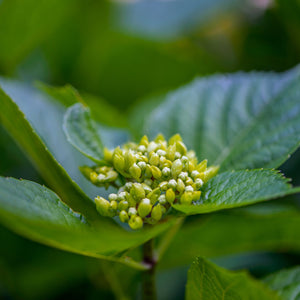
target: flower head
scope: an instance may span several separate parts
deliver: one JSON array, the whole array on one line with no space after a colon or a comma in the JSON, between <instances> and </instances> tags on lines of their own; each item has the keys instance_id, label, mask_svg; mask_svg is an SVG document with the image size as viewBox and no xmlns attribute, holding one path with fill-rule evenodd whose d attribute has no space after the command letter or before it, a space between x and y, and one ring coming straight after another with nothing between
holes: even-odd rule
<instances>
[{"instance_id":1,"label":"flower head","mask_svg":"<svg viewBox=\"0 0 300 300\"><path fill-rule=\"evenodd\" d=\"M119 216L120 220L129 224L132 229L138 229L142 227L144 223L150 224L154 224L163 218L173 204L179 204L190 205L199 200L201 195L201 186L218 173L218 166L207 167L207 160L200 161L199 163L194 151L188 151L179 134L173 136L167 141L160 133L153 141L149 141L145 135L138 144L132 142L116 148L112 152L105 148L105 154L104 159L108 166L94 167L82 167L81 170L86 177L95 185L108 187L109 185L117 186L117 181L122 183L116 194L110 194L107 200L99 196L95 200L97 209L101 215L110 217Z\"/></svg>"}]
</instances>

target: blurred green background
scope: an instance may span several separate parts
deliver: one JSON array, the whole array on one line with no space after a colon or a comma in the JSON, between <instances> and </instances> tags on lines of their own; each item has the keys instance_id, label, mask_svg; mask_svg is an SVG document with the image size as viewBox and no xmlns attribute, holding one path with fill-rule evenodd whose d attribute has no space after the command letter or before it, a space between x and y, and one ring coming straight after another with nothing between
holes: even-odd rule
<instances>
[{"instance_id":1,"label":"blurred green background","mask_svg":"<svg viewBox=\"0 0 300 300\"><path fill-rule=\"evenodd\" d=\"M50 85L60 85L71 84L83 93L96 96L104 105L112 105L119 120L118 126L126 126L126 117L134 106L154 95L159 95L188 82L197 76L246 70L266 70L283 71L300 63L300 0L250 0L246 1L224 0L121 0L117 1L75 0L0 0L0 77L11 78L30 83L41 81ZM117 276L128 289L129 296L135 295L140 279L139 274L124 267L109 264L48 248L16 236L0 225L0 299L113 299L118 296L119 287L115 287L116 292L112 294L111 289L116 281L112 277ZM256 276L262 276L272 271L299 263L300 255L283 251L276 253L251 253L216 259L217 263L230 268L248 268ZM0 128L0 175L20 177L42 182L39 176L8 135ZM182 299L188 265L179 268L161 271L158 275L160 299ZM287 176L294 178L293 184L300 184L300 156L299 151L282 168Z\"/></svg>"}]
</instances>

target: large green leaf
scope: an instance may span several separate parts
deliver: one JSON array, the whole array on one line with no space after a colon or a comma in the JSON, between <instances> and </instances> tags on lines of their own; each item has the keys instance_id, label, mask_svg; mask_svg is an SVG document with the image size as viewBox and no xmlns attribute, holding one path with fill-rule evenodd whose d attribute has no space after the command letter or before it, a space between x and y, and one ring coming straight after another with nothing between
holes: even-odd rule
<instances>
[{"instance_id":1,"label":"large green leaf","mask_svg":"<svg viewBox=\"0 0 300 300\"><path fill-rule=\"evenodd\" d=\"M1 222L11 229L24 236L47 245L61 249L93 257L108 258L103 255L112 255L143 243L147 240L160 233L172 225L172 221L163 223L150 229L134 232L127 231L111 222L109 218L102 218L101 223L97 223L92 226L82 215L75 213L61 201L57 195L45 187L29 181L24 180L20 181L15 179L0 177L0 210Z\"/></svg>"},{"instance_id":2,"label":"large green leaf","mask_svg":"<svg viewBox=\"0 0 300 300\"><path fill-rule=\"evenodd\" d=\"M228 75L218 75L196 80L186 86L168 94L164 102L151 112L149 116L145 121L141 131L149 133L152 137L160 132L168 137L176 133L180 133L188 147L196 151L200 159L208 159L209 163L220 165L222 170L265 167L266 168L275 168L284 162L299 146L300 138L300 67L282 74L268 73L239 73Z\"/></svg>"},{"instance_id":3,"label":"large green leaf","mask_svg":"<svg viewBox=\"0 0 300 300\"><path fill-rule=\"evenodd\" d=\"M64 130L68 141L83 154L94 161L100 163L103 159L103 145L95 125L92 120L89 108L84 106L83 104L77 103L68 109L65 115L64 122Z\"/></svg>"},{"instance_id":4,"label":"large green leaf","mask_svg":"<svg viewBox=\"0 0 300 300\"><path fill-rule=\"evenodd\" d=\"M0 101L1 105L0 118L1 123L7 130L25 152L36 167L49 184L49 185L54 187L58 193L70 207L77 211L94 220L99 218L99 216L94 205L78 186L69 176L60 164L55 159L45 146L39 136L35 132L15 103L0 88Z\"/></svg>"},{"instance_id":5,"label":"large green leaf","mask_svg":"<svg viewBox=\"0 0 300 300\"><path fill-rule=\"evenodd\" d=\"M281 297L284 300L298 300L300 297L300 267L298 266L293 268L280 271L270 275L265 278L264 281L270 288L278 292L278 293Z\"/></svg>"},{"instance_id":6,"label":"large green leaf","mask_svg":"<svg viewBox=\"0 0 300 300\"><path fill-rule=\"evenodd\" d=\"M67 172L70 176L83 190L87 195L93 198L100 194L106 195L105 190L96 187L83 177L78 168L78 166L90 164L90 160L86 158L72 146L67 141L62 128L63 118L66 108L57 101L41 92L34 89L30 86L16 81L0 79L0 83L5 91L13 100L25 115L30 124L34 129L36 133L44 142L43 151L46 147ZM22 139L27 127L22 126L15 133L13 137L20 147L31 160L36 168L47 182L46 176L54 176L48 169L47 163L39 158L41 156L28 140ZM108 129L102 126L96 129L101 131L101 135L104 145L111 148L123 143L128 140L128 134L123 130ZM3 106L0 112L4 117L8 116L12 126L14 124L12 120L17 116L5 110L5 106ZM28 147L33 148L35 154L28 152ZM56 184L61 184L63 189L63 183L56 179ZM59 195L59 191L52 185L51 186ZM9 133L13 129L5 127Z\"/></svg>"},{"instance_id":7,"label":"large green leaf","mask_svg":"<svg viewBox=\"0 0 300 300\"><path fill-rule=\"evenodd\" d=\"M207 299L214 300L233 300L237 299L250 300L258 299L263 300L274 300L280 298L266 286L265 286L260 282L252 278L246 272L232 272L219 267L208 261L202 258L197 258L193 263L188 273L188 280L186 288L186 300L203 300Z\"/></svg>"},{"instance_id":8,"label":"large green leaf","mask_svg":"<svg viewBox=\"0 0 300 300\"><path fill-rule=\"evenodd\" d=\"M300 252L300 233L298 229L300 226L300 211L294 208L271 213L272 205L268 210L267 214L259 214L249 213L248 208L238 209L210 215L200 216L194 219L187 221L174 238L170 246L161 260L160 265L163 268L186 265L190 264L197 255L208 257L217 257L251 252L276 251L283 251ZM193 241L187 245L186 241Z\"/></svg>"},{"instance_id":9,"label":"large green leaf","mask_svg":"<svg viewBox=\"0 0 300 300\"><path fill-rule=\"evenodd\" d=\"M278 171L260 169L262 170L250 170L240 171L224 172L208 181L202 188L202 194L200 200L194 205L186 205L178 204L172 205L175 209L186 214L194 214L207 213L219 210L243 206L295 193L300 192L300 188L292 188L287 182L288 180L281 175Z\"/></svg>"}]
</instances>

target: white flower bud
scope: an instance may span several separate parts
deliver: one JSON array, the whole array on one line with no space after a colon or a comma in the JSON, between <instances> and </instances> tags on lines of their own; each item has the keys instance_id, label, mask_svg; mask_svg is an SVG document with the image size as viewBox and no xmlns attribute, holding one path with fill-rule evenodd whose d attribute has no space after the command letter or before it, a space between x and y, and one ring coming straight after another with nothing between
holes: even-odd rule
<instances>
[{"instance_id":1,"label":"white flower bud","mask_svg":"<svg viewBox=\"0 0 300 300\"><path fill-rule=\"evenodd\" d=\"M140 145L138 148L138 152L139 151L143 153L146 151L146 147L144 145Z\"/></svg>"},{"instance_id":2,"label":"white flower bud","mask_svg":"<svg viewBox=\"0 0 300 300\"><path fill-rule=\"evenodd\" d=\"M130 207L128 211L128 215L131 216L132 216L137 214L137 211L135 207Z\"/></svg>"},{"instance_id":3,"label":"white flower bud","mask_svg":"<svg viewBox=\"0 0 300 300\"><path fill-rule=\"evenodd\" d=\"M143 161L141 161L136 164L143 170L145 169L147 164Z\"/></svg>"},{"instance_id":4,"label":"white flower bud","mask_svg":"<svg viewBox=\"0 0 300 300\"><path fill-rule=\"evenodd\" d=\"M177 185L177 183L175 179L171 179L168 183L168 187L171 188L176 189Z\"/></svg>"},{"instance_id":5,"label":"white flower bud","mask_svg":"<svg viewBox=\"0 0 300 300\"><path fill-rule=\"evenodd\" d=\"M159 196L158 200L161 205L163 205L167 203L165 194L163 194Z\"/></svg>"},{"instance_id":6,"label":"white flower bud","mask_svg":"<svg viewBox=\"0 0 300 300\"><path fill-rule=\"evenodd\" d=\"M156 151L157 155L162 156L166 156L167 153L165 153L167 152L161 149L160 149Z\"/></svg>"},{"instance_id":7,"label":"white flower bud","mask_svg":"<svg viewBox=\"0 0 300 300\"><path fill-rule=\"evenodd\" d=\"M189 185L185 187L185 191L188 192L193 192L194 190L194 188L190 185Z\"/></svg>"},{"instance_id":8,"label":"white flower bud","mask_svg":"<svg viewBox=\"0 0 300 300\"><path fill-rule=\"evenodd\" d=\"M110 193L112 194L109 194L108 199L111 201L116 201L118 197L118 195L114 193Z\"/></svg>"},{"instance_id":9,"label":"white flower bud","mask_svg":"<svg viewBox=\"0 0 300 300\"><path fill-rule=\"evenodd\" d=\"M179 178L183 181L185 181L187 179L188 175L188 173L186 172L182 172L178 175L178 179Z\"/></svg>"},{"instance_id":10,"label":"white flower bud","mask_svg":"<svg viewBox=\"0 0 300 300\"><path fill-rule=\"evenodd\" d=\"M170 175L171 171L171 169L167 167L164 167L162 171L163 176L167 177L168 176Z\"/></svg>"},{"instance_id":11,"label":"white flower bud","mask_svg":"<svg viewBox=\"0 0 300 300\"><path fill-rule=\"evenodd\" d=\"M191 177L194 178L198 175L201 174L196 170L195 170L191 172Z\"/></svg>"}]
</instances>

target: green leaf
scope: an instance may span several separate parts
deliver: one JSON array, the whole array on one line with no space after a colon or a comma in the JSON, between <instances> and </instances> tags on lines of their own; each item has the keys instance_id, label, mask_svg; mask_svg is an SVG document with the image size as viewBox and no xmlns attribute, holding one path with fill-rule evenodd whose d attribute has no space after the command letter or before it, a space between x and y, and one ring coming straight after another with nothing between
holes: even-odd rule
<instances>
[{"instance_id":1,"label":"green leaf","mask_svg":"<svg viewBox=\"0 0 300 300\"><path fill-rule=\"evenodd\" d=\"M210 164L221 165L221 171L228 170L250 168L275 168L282 164L297 148L300 142L300 66L282 74L268 73L239 73L228 75L218 75L196 80L189 84L173 92L168 94L164 102L150 113L149 117L145 121L141 131L145 131L153 137L160 132L168 137L176 133L180 133L188 147L196 151L199 159L208 159Z\"/></svg>"},{"instance_id":2,"label":"green leaf","mask_svg":"<svg viewBox=\"0 0 300 300\"><path fill-rule=\"evenodd\" d=\"M102 124L115 127L123 127L128 123L125 119L123 114L120 112L113 106L103 99L86 93L81 93L80 96L76 89L70 85L66 85L61 87L56 87L50 86L40 82L37 82L37 87L55 99L56 99L65 106L71 106L78 102L82 102L86 103L89 108L90 106L91 114L94 119Z\"/></svg>"},{"instance_id":3,"label":"green leaf","mask_svg":"<svg viewBox=\"0 0 300 300\"><path fill-rule=\"evenodd\" d=\"M186 300L199 300L203 299L218 300L222 299L227 300L241 299L246 300L260 299L261 300L274 300L280 298L266 286L265 286L260 282L254 279L244 272L231 272L215 265L207 260L199 257L193 263L188 273L188 280L186 288Z\"/></svg>"},{"instance_id":4,"label":"green leaf","mask_svg":"<svg viewBox=\"0 0 300 300\"><path fill-rule=\"evenodd\" d=\"M300 192L300 188L293 188L287 183L288 179L284 178L278 171L260 169L262 170L252 170L225 172L218 175L207 182L202 188L202 192L200 200L194 205L188 205L176 204L172 206L176 209L186 214L194 214L209 213L209 212L243 206L284 196L286 195Z\"/></svg>"},{"instance_id":5,"label":"green leaf","mask_svg":"<svg viewBox=\"0 0 300 300\"><path fill-rule=\"evenodd\" d=\"M107 193L104 189L96 187L83 177L77 166L87 165L91 162L68 142L62 129L63 119L66 108L52 98L26 84L11 80L6 80L1 78L0 83L5 91L13 100L25 115L26 119L30 122L30 126L33 127L35 132L44 143L43 147L44 151L46 147L53 156L62 166L70 176L82 189L91 199L100 194L106 197ZM48 177L54 175L48 171L49 167L46 161L40 161L40 154L34 146L31 152L27 149L33 146L21 137L26 133L22 132L28 127L20 126L19 130L14 133L13 137L20 147L21 150L28 156L35 167L40 173L44 180L50 184ZM123 130L109 129L102 126L96 129L101 131L101 135L103 142L107 147L112 148L128 141L128 134ZM11 120L17 116L5 110L5 106L3 106L0 115L9 115ZM64 189L63 182L55 179L55 185L61 185L61 189ZM55 192L62 196L56 186L51 185ZM6 130L9 132L13 129L6 126ZM32 153L33 149L35 154Z\"/></svg>"},{"instance_id":6,"label":"green leaf","mask_svg":"<svg viewBox=\"0 0 300 300\"><path fill-rule=\"evenodd\" d=\"M57 195L47 188L33 182L0 177L0 210L1 222L14 231L26 237L50 246L88 256L118 260L117 258L110 258L103 255L112 255L136 246L143 243L149 239L163 231L173 224L173 221L163 223L149 229L133 232L127 231L120 227L115 225L109 218L101 218L101 222L92 225L81 215L75 213L61 201ZM124 260L125 263L130 260Z\"/></svg>"},{"instance_id":7,"label":"green leaf","mask_svg":"<svg viewBox=\"0 0 300 300\"><path fill-rule=\"evenodd\" d=\"M164 268L168 268L190 264L197 255L208 257L215 257L246 253L252 253L268 251L274 252L284 250L299 253L300 251L300 220L300 211L294 208L289 210L271 214L249 214L246 208L241 209L226 211L213 214L202 215L194 219L189 219L179 231L176 235L162 259L160 267ZM186 246L186 241L194 241Z\"/></svg>"},{"instance_id":8,"label":"green leaf","mask_svg":"<svg viewBox=\"0 0 300 300\"><path fill-rule=\"evenodd\" d=\"M0 88L0 102L1 106L0 117L0 122L17 142L22 149L22 150L26 152L31 160L49 184L49 185L54 187L58 193L70 207L86 216L92 220L99 219L99 215L96 210L95 206L74 181L69 176L59 163L55 159L45 146L39 137L26 119L24 115L13 101Z\"/></svg>"},{"instance_id":9,"label":"green leaf","mask_svg":"<svg viewBox=\"0 0 300 300\"><path fill-rule=\"evenodd\" d=\"M89 108L82 105L83 104L78 103L68 109L65 115L64 124L63 123L65 133L69 142L83 154L94 161L98 163L103 160L103 145L101 141L96 128L91 117Z\"/></svg>"},{"instance_id":10,"label":"green leaf","mask_svg":"<svg viewBox=\"0 0 300 300\"><path fill-rule=\"evenodd\" d=\"M280 271L270 275L265 278L264 281L271 289L277 291L283 300L298 300L300 297L300 266L298 266L293 268Z\"/></svg>"}]
</instances>

